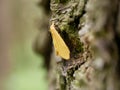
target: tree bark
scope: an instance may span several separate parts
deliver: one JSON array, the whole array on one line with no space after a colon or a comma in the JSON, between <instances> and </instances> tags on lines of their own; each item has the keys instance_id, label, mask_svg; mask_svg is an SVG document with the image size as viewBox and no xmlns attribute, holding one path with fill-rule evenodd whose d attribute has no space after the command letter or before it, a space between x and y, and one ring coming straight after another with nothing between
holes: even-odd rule
<instances>
[{"instance_id":1,"label":"tree bark","mask_svg":"<svg viewBox=\"0 0 120 90\"><path fill-rule=\"evenodd\" d=\"M51 6L50 6L52 14L51 21L54 21L55 23L56 30L59 30L60 34L66 43L69 48L71 52L71 56L70 60L67 61L63 59L60 61L57 59L53 51L53 56L51 60L50 79L50 89L48 90L119 90L120 88L120 47L119 49L120 43L120 1L118 0L113 0L115 1L109 0L51 0Z\"/></svg>"},{"instance_id":2,"label":"tree bark","mask_svg":"<svg viewBox=\"0 0 120 90\"><path fill-rule=\"evenodd\" d=\"M120 47L119 49L120 43L120 1L118 0L64 0L51 0L50 4L49 5L49 1L43 0L44 10L48 12L49 9L45 7L50 5L51 13L50 25L52 21L54 21L56 30L57 30L66 43L70 50L70 60L67 61L56 56L54 51L53 49L52 55L50 53L51 51L51 38L50 40L47 34L45 35L48 39L43 40L48 42L46 43L41 42L43 43L41 44L37 43L35 44L36 50L43 54L46 58L45 63L47 62L47 67L49 62L50 56L50 54L51 56L51 60L51 64L49 68L49 90L119 90L120 88ZM42 25L44 26L46 22L48 27L48 22L50 14L50 12L45 14L47 15L47 19L42 21L47 21ZM50 29L46 28L46 31ZM40 37L38 40L39 41Z\"/></svg>"}]
</instances>

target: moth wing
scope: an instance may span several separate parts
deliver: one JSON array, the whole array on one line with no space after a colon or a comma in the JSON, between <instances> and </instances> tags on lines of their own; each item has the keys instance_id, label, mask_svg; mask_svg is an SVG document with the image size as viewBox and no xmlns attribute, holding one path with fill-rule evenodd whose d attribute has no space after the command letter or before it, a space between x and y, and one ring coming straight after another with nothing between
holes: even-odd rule
<instances>
[{"instance_id":1,"label":"moth wing","mask_svg":"<svg viewBox=\"0 0 120 90\"><path fill-rule=\"evenodd\" d=\"M53 41L54 46L58 56L60 56L65 59L69 59L70 57L70 53L69 49L62 38L61 37L55 29L55 28L52 27L50 31L52 35Z\"/></svg>"}]
</instances>

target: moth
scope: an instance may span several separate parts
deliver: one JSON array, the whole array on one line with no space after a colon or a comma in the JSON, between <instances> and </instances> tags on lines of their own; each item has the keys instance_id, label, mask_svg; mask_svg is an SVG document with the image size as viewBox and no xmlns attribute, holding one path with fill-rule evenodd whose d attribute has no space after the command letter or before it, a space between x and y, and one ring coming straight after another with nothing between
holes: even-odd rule
<instances>
[{"instance_id":1,"label":"moth","mask_svg":"<svg viewBox=\"0 0 120 90\"><path fill-rule=\"evenodd\" d=\"M60 35L55 28L54 23L54 21L50 27L50 32L53 40L53 44L55 49L56 55L57 55L63 58L64 59L68 60L69 58L70 60L70 51L68 47Z\"/></svg>"}]
</instances>

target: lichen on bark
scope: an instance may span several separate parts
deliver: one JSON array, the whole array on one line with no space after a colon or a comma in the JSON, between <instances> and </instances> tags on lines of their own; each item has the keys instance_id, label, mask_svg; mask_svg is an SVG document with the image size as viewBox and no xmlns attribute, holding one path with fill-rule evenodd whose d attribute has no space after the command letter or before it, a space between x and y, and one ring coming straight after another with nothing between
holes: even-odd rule
<instances>
[{"instance_id":1,"label":"lichen on bark","mask_svg":"<svg viewBox=\"0 0 120 90\"><path fill-rule=\"evenodd\" d=\"M120 86L119 70L120 70L119 64L120 60L119 51L120 53L119 47L120 43L119 42L120 38L118 33L116 32L120 32L119 24L120 20L118 20L119 15L120 11L120 2L119 0L115 0L114 2L111 0L58 0L51 0L51 6L52 16L50 21L54 21L56 28L70 49L71 53L71 59L67 61L63 60L59 62L57 62L57 67L51 69L57 70L58 76L56 79L57 83L59 83L56 90L119 90Z\"/></svg>"},{"instance_id":2,"label":"lichen on bark","mask_svg":"<svg viewBox=\"0 0 120 90\"><path fill-rule=\"evenodd\" d=\"M65 3L60 2L56 2L56 0L51 0L51 6L52 14L51 21L54 21L56 28L68 46L71 52L71 59L68 61L62 61L57 63L58 67L57 66L58 71L60 71L58 78L57 78L59 82L64 82L64 86L63 83L59 83L58 90L71 90L73 89L72 85L75 80L75 77L73 76L76 70L77 71L80 67L83 63L85 63L88 59L92 58L92 53L91 55L90 51L91 53L90 48L88 45L84 45L84 43L80 41L79 35L78 33L81 28L82 28L83 24L84 22L85 24L84 16L86 12L85 11L85 7L87 3L87 0L74 0L76 1L70 0ZM78 81L79 83L79 80Z\"/></svg>"},{"instance_id":3,"label":"lichen on bark","mask_svg":"<svg viewBox=\"0 0 120 90\"><path fill-rule=\"evenodd\" d=\"M51 4L52 16L51 21L54 21L56 26L56 28L58 28L61 35L65 41L69 48L71 52L72 53L74 54L79 53L81 52L83 48L82 49L82 44L79 39L78 33L79 29L80 18L84 15L85 11L84 12L86 2L88 1L86 0L75 0L77 1L70 0L66 2L66 5L65 3L60 1L60 0L56 2L56 0L51 0Z\"/></svg>"}]
</instances>

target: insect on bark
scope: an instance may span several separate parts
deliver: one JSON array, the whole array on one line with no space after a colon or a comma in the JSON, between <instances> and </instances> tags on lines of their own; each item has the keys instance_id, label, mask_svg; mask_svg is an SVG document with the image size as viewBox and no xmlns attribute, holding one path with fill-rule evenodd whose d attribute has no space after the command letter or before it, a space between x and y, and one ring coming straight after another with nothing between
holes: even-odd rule
<instances>
[{"instance_id":1,"label":"insect on bark","mask_svg":"<svg viewBox=\"0 0 120 90\"><path fill-rule=\"evenodd\" d=\"M61 57L66 60L69 60L70 58L70 51L68 47L60 35L55 28L54 23L54 21L50 27L50 32L53 40L53 44L55 49L56 55L60 56Z\"/></svg>"}]
</instances>

